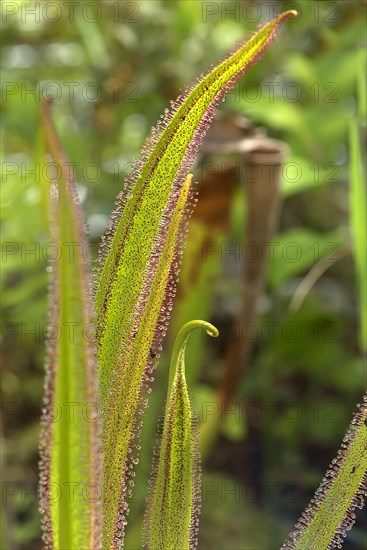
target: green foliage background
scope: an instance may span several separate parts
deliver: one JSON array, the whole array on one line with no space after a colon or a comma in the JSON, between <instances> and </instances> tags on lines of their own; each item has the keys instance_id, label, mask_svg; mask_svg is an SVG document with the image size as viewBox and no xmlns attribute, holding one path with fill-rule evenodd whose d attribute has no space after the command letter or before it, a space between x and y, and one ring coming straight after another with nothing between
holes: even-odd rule
<instances>
[{"instance_id":1,"label":"green foliage background","mask_svg":"<svg viewBox=\"0 0 367 550\"><path fill-rule=\"evenodd\" d=\"M204 467L200 548L276 548L281 544L308 502L336 452L365 386L365 363L359 347L359 305L357 275L351 253L352 241L348 209L349 177L348 126L352 117L357 118L364 151L365 112L357 107L359 70L365 63L365 4L352 1L298 3L300 18L288 24L261 62L243 79L220 110L239 113L265 128L270 136L286 141L301 175L298 179L289 174L282 183L284 201L276 243L278 252L268 266L268 281L260 306L258 332L249 368L236 393L236 414L227 414L221 423L221 433ZM61 18L49 13L37 22L31 17L22 20L22 6L32 7L32 2L3 2L3 15L7 4L19 5L18 15L3 17L2 41L3 91L2 155L3 161L2 204L2 341L5 369L2 376L3 427L3 520L8 527L2 548L26 549L40 547L37 496L38 424L43 388L43 368L47 314L47 245L46 212L36 164L41 91L47 82L56 83L55 119L66 152L75 166L75 177L88 223L93 255L129 166L150 130L171 99L237 41L249 35L261 21L270 19L269 9L293 8L297 3L167 1L153 0L128 2L100 2L103 16L93 23L94 11L82 11L88 2L79 2L72 22L63 1ZM199 273L196 285L185 289L185 274L195 250L195 238L188 243L182 277L182 291L187 298L176 309L172 325L199 316L214 322L222 334L216 343L192 338L187 351L188 381L201 411L211 401L223 367L224 352L240 291L240 269L227 264L219 253L207 263L201 258L195 267ZM169 345L164 348L142 434L142 448L127 538L130 549L140 546L141 515L144 508L146 479L151 467L151 447L166 390ZM315 249L331 253L330 243L347 252L322 275L297 312L288 309L295 289L315 262ZM229 245L241 239L245 217L241 193L237 193L232 209L230 232L216 237ZM366 543L366 515L361 511L345 548L359 548ZM303 252L298 262L287 261L281 251L290 243L297 243ZM301 336L295 342L286 330L294 325L301 329ZM261 92L257 101L248 85L252 83ZM276 82L273 97L268 82ZM274 327L274 338L269 337L268 326Z\"/></svg>"}]
</instances>

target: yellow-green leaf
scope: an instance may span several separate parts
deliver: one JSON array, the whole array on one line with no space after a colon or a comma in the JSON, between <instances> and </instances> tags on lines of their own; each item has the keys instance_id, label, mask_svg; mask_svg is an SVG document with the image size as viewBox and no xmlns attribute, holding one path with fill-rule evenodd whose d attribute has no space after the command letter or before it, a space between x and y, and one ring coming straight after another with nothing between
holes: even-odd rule
<instances>
[{"instance_id":1,"label":"yellow-green leaf","mask_svg":"<svg viewBox=\"0 0 367 550\"><path fill-rule=\"evenodd\" d=\"M98 411L96 393L97 371L93 356L93 319L90 305L88 273L84 255L86 241L75 188L70 178L68 166L50 118L49 105L47 100L43 106L43 119L46 150L50 153L55 164L55 179L51 191L52 196L50 201L51 233L54 240L55 258L49 268L51 272L51 290L50 297L52 333L49 337L45 404L42 422L40 495L43 518L44 541L47 548L58 549L97 548L100 544L100 517L98 491L100 487L97 433Z\"/></svg>"},{"instance_id":2,"label":"yellow-green leaf","mask_svg":"<svg viewBox=\"0 0 367 550\"><path fill-rule=\"evenodd\" d=\"M200 328L205 329L206 333L214 337L218 336L218 330L212 325L204 321L194 320L184 325L178 333L174 346L171 363L169 384L158 461L154 469L151 484L151 492L145 520L145 545L150 550L183 550L196 547L200 490L200 470L197 425L197 419L193 413L185 376L185 366L184 355L189 334L192 330Z\"/></svg>"},{"instance_id":3,"label":"yellow-green leaf","mask_svg":"<svg viewBox=\"0 0 367 550\"><path fill-rule=\"evenodd\" d=\"M360 410L355 415L336 459L332 463L313 499L297 523L295 532L291 533L289 539L282 548L296 550L312 549L323 550L334 548L341 548L343 538L354 523L355 518L354 509L363 507L364 499L367 488L367 396L365 396L363 405L359 406Z\"/></svg>"},{"instance_id":4,"label":"yellow-green leaf","mask_svg":"<svg viewBox=\"0 0 367 550\"><path fill-rule=\"evenodd\" d=\"M135 164L109 225L109 231L104 240L100 257L101 269L97 279L96 291L97 341L105 455L103 471L104 547L121 543L127 509L125 499L127 480L132 464L131 450L138 427L137 415L144 382L151 377L151 351L158 348L167 326L177 273L177 261L172 264L182 237L188 191L187 175L194 161L198 147L214 115L215 108L248 67L253 64L275 36L280 24L297 13L292 10L282 14L260 29L248 42L240 44L233 52L173 103L143 149L141 157Z\"/></svg>"}]
</instances>

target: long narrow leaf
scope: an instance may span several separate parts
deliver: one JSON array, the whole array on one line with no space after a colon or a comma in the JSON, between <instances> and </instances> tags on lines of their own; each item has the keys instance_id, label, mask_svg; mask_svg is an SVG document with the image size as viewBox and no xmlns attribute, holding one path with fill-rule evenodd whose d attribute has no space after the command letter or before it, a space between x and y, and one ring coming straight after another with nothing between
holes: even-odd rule
<instances>
[{"instance_id":1,"label":"long narrow leaf","mask_svg":"<svg viewBox=\"0 0 367 550\"><path fill-rule=\"evenodd\" d=\"M106 548L112 544L116 546L121 542L126 511L122 502L118 507L121 492L125 492L131 468L125 464L126 459L130 460L130 466L132 466L131 446L137 431L135 414L139 401L140 392L144 387L144 383L150 381L151 363L146 370L147 352L151 358L156 354L156 348L152 348L152 339L154 335L161 305L165 295L170 273L170 267L175 254L176 246L188 198L192 176L189 174L181 191L178 203L174 211L172 222L168 229L161 256L158 263L147 272L152 272L150 284L151 299L148 304L144 303L146 296L142 296L136 305L139 315L142 308L140 325L132 318L132 334L130 335L129 352L125 360L124 368L121 372L119 383L112 388L109 395L115 397L109 403L104 425L104 450L105 462L104 466L103 497L104 522L103 537L103 544ZM116 408L115 400L119 399L120 407ZM121 479L123 471L125 474L121 488Z\"/></svg>"},{"instance_id":2,"label":"long narrow leaf","mask_svg":"<svg viewBox=\"0 0 367 550\"><path fill-rule=\"evenodd\" d=\"M217 337L219 333L214 326L204 321L194 320L184 325L178 333L174 346L171 362L169 383L162 435L158 460L153 472L150 497L145 520L146 547L150 550L170 550L195 548L196 544L200 486L200 472L197 425L197 420L193 413L188 391L185 374L185 350L189 334L192 330L203 328L210 336Z\"/></svg>"},{"instance_id":3,"label":"long narrow leaf","mask_svg":"<svg viewBox=\"0 0 367 550\"><path fill-rule=\"evenodd\" d=\"M367 491L367 396L365 396L363 405L359 405L360 411L354 417L350 427L345 437L337 458L332 461L330 468L310 504L301 517L296 526L296 531L291 534L289 539L282 548L296 550L313 549L322 550L340 548L343 539L346 535L347 530L351 528L355 519L354 508L362 508L364 497Z\"/></svg>"},{"instance_id":4,"label":"long narrow leaf","mask_svg":"<svg viewBox=\"0 0 367 550\"><path fill-rule=\"evenodd\" d=\"M359 291L360 329L360 344L362 351L367 352L367 253L366 246L367 224L367 196L362 157L362 145L359 137L357 120L353 117L350 123L350 166L351 170L350 179L350 220L352 229L353 243L353 248L355 260L357 280Z\"/></svg>"},{"instance_id":5,"label":"long narrow leaf","mask_svg":"<svg viewBox=\"0 0 367 550\"><path fill-rule=\"evenodd\" d=\"M173 103L171 112L167 109L164 118L153 131L153 136L147 143L127 182L125 191L119 199L119 205L112 217L100 256L101 270L98 278L96 292L97 340L103 420L103 438L105 450L103 493L105 518L104 545L120 544L126 511L124 496L126 485L126 472L131 470L132 463L130 450L137 430L136 419L144 377L149 377L151 348L158 347L166 329L177 267L170 268L176 241L182 233L177 219L184 217L183 193L187 194L185 187L186 176L194 161L196 151L213 117L216 106L247 68L256 61L265 48L274 38L281 23L297 14L292 10L282 14L259 30L247 43L241 45L222 62ZM182 212L178 217L176 211L181 200ZM109 526L114 517L114 530Z\"/></svg>"},{"instance_id":6,"label":"long narrow leaf","mask_svg":"<svg viewBox=\"0 0 367 550\"><path fill-rule=\"evenodd\" d=\"M93 359L93 344L92 324L87 267L83 256L85 242L84 229L77 201L76 191L69 175L69 169L50 118L49 105L47 100L43 106L43 118L46 146L55 164L55 179L50 203L51 213L51 228L57 257L50 267L52 274L50 304L52 309L51 320L54 332L49 341L45 406L42 423L41 450L41 471L40 494L43 517L44 539L46 547L58 549L96 548L100 545L100 523L98 503L99 473L98 465L96 380L97 374Z\"/></svg>"}]
</instances>

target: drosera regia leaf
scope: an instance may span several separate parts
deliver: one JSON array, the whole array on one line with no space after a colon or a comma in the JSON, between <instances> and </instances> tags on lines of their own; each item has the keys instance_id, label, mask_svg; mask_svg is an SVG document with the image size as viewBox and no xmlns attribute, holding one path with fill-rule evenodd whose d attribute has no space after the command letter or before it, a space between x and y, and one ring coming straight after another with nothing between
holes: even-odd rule
<instances>
[{"instance_id":1,"label":"drosera regia leaf","mask_svg":"<svg viewBox=\"0 0 367 550\"><path fill-rule=\"evenodd\" d=\"M50 321L56 332L49 337L46 376L46 390L40 444L41 452L40 499L45 547L54 549L87 548L99 548L101 541L101 524L98 494L100 483L97 400L97 370L94 359L93 336L90 331L93 327L93 322L88 271L84 255L86 239L75 187L70 176L70 169L60 144L50 116L50 102L46 99L42 108L45 149L51 156L56 169L49 203L51 232L57 254L49 268L51 272L50 297L51 314Z\"/></svg>"},{"instance_id":2,"label":"drosera regia leaf","mask_svg":"<svg viewBox=\"0 0 367 550\"><path fill-rule=\"evenodd\" d=\"M350 221L353 238L353 248L359 292L360 328L359 338L361 350L367 354L367 260L366 245L367 223L367 196L362 156L362 145L359 133L358 122L356 118L352 118L350 122L349 136L350 150L350 189L349 193L350 197Z\"/></svg>"},{"instance_id":3,"label":"drosera regia leaf","mask_svg":"<svg viewBox=\"0 0 367 550\"><path fill-rule=\"evenodd\" d=\"M355 519L354 508L362 508L367 491L367 394L363 404L359 406L359 410L354 416L337 457L333 461L314 497L296 525L296 530L292 533L282 548L295 550L312 549L322 550L340 548L348 530L353 526Z\"/></svg>"},{"instance_id":4,"label":"drosera regia leaf","mask_svg":"<svg viewBox=\"0 0 367 550\"><path fill-rule=\"evenodd\" d=\"M136 421L134 414L139 403L141 389L150 380L152 365L151 361L155 355L152 351L152 342L160 309L164 298L171 273L171 266L176 250L180 232L184 219L185 210L190 192L190 186L193 175L189 174L181 190L178 202L174 211L171 223L168 228L162 252L158 259L151 259L147 274L151 294L148 303L145 294L138 299L142 302L137 304L138 315L142 318L139 325L133 316L132 321L134 328L129 345L129 352L121 374L121 383L112 393L120 402L121 406L117 413L115 409L115 400L109 401L107 411L108 415L104 423L104 454L105 458L103 488L103 505L104 515L103 544L107 549L111 544L116 546L122 543L125 510L121 505L117 508L121 494L121 473L125 470L122 489L125 492L133 461L131 454L131 445L135 435L136 427ZM126 467L125 462L127 458L132 461ZM150 363L146 369L148 355Z\"/></svg>"},{"instance_id":5,"label":"drosera regia leaf","mask_svg":"<svg viewBox=\"0 0 367 550\"><path fill-rule=\"evenodd\" d=\"M192 408L185 376L185 350L189 334L193 330L201 328L212 337L219 336L218 330L212 324L199 320L194 320L184 325L180 330L175 341L171 360L168 390L159 452L151 481L150 494L145 519L145 547L151 550L170 550L195 548L197 544L198 518L200 502L200 468L197 419Z\"/></svg>"},{"instance_id":6,"label":"drosera regia leaf","mask_svg":"<svg viewBox=\"0 0 367 550\"><path fill-rule=\"evenodd\" d=\"M260 56L276 35L281 23L297 14L293 9L281 14L254 34L246 43L242 43L226 58L182 94L166 111L162 119L152 131L152 136L147 142L126 183L124 192L119 196L117 209L112 215L99 258L101 267L96 276L96 328L103 424L103 442L106 450L103 475L104 523L104 545L121 544L127 507L125 502L126 472L131 470L131 451L137 431L137 416L144 382L151 374L150 348L158 349L166 328L178 271L178 262L174 265L164 259L164 254L173 249L177 240L182 243L182 230L172 231L170 226L177 224L177 208L187 181L186 177L195 159L197 150L212 120L217 106L241 76ZM113 517L115 526L112 534L109 526ZM181 218L187 217L184 207ZM154 291L155 286L160 288L159 294Z\"/></svg>"}]
</instances>

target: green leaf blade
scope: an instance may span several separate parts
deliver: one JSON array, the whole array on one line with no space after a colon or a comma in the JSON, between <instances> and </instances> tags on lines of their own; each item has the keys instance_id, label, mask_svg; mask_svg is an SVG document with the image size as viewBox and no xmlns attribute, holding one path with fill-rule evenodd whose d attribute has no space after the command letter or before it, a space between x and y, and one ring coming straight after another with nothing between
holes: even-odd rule
<instances>
[{"instance_id":1,"label":"green leaf blade","mask_svg":"<svg viewBox=\"0 0 367 550\"><path fill-rule=\"evenodd\" d=\"M111 222L110 231L105 240L105 247L101 254L104 264L98 282L96 294L96 304L99 329L102 334L105 329L112 284L123 261L121 255L125 249L133 248L134 244L131 233L142 219L149 220L149 227L144 227L144 238L150 243L154 238L165 207L172 198L173 191L181 187L191 167L199 145L214 115L216 106L243 73L248 66L256 61L269 43L273 40L280 24L297 14L293 9L280 15L257 32L246 44L241 46L214 69L194 87L173 103L172 113L167 111L163 120L154 131L154 136L147 143L142 152L142 160L137 163L126 185L128 200L119 205L114 217L121 215L121 219L115 224ZM145 160L143 168L139 165Z\"/></svg>"},{"instance_id":2,"label":"green leaf blade","mask_svg":"<svg viewBox=\"0 0 367 550\"><path fill-rule=\"evenodd\" d=\"M136 314L137 319L133 318L129 327L130 335L130 350L120 371L119 382L107 396L102 404L105 408L103 440L105 460L103 488L104 530L104 544L107 548L112 542L121 539L121 529L119 523L123 525L123 518L118 510L121 494L121 472L125 471L124 484L127 480L126 464L130 459L129 454L136 431L135 426L135 415L141 399L142 382L147 372L146 366L151 354L152 341L160 315L161 308L170 278L170 269L175 253L188 199L192 177L191 173L187 178L181 192L176 209L173 214L172 222L168 229L162 252L154 271L147 269L147 275L151 280L149 284L150 293L145 304L144 296L140 298L144 306L142 314L138 306ZM116 279L116 285L121 285L119 290L121 298L124 292L125 279ZM123 492L127 487L123 486Z\"/></svg>"},{"instance_id":3,"label":"green leaf blade","mask_svg":"<svg viewBox=\"0 0 367 550\"><path fill-rule=\"evenodd\" d=\"M174 250L166 245L175 217L187 174L192 166L198 147L214 115L216 106L249 65L255 61L273 39L281 23L297 14L292 10L282 14L259 30L246 44L240 46L172 105L172 111L167 110L162 122L157 125L126 183L125 194L120 197L119 205L112 217L100 256L101 269L97 282L95 295L97 328L97 342L103 422L103 436L106 453L104 464L104 544L108 546L122 538L126 473L129 462L128 451L134 436L134 427L144 378L149 370L149 350L153 342L159 343L165 331L174 287L174 270L171 266L174 254L169 254L171 264L163 260L164 250ZM179 228L172 236L177 241L182 232ZM112 517L116 518L114 532L111 532ZM157 265L163 266L156 278ZM183 220L185 216L183 210L179 217ZM160 292L152 291L155 286Z\"/></svg>"},{"instance_id":4,"label":"green leaf blade","mask_svg":"<svg viewBox=\"0 0 367 550\"><path fill-rule=\"evenodd\" d=\"M301 517L296 526L296 531L291 534L283 549L302 550L306 548L316 548L322 550L330 548L340 548L343 538L354 523L355 518L353 511L356 507L362 508L367 488L367 396L365 396L363 405L359 405L360 411L355 416L345 437L337 458L333 460L330 468L310 504Z\"/></svg>"},{"instance_id":5,"label":"green leaf blade","mask_svg":"<svg viewBox=\"0 0 367 550\"><path fill-rule=\"evenodd\" d=\"M153 471L153 477L149 502L145 518L145 546L151 550L174 550L178 548L187 549L196 547L197 518L199 510L199 503L198 494L200 490L200 473L197 421L193 412L186 381L184 355L189 334L193 329L204 328L208 334L214 337L218 336L218 331L214 326L203 321L196 320L185 324L179 332L175 342L171 363L169 385L158 461Z\"/></svg>"},{"instance_id":6,"label":"green leaf blade","mask_svg":"<svg viewBox=\"0 0 367 550\"><path fill-rule=\"evenodd\" d=\"M367 258L366 245L367 223L367 196L363 166L362 153L362 147L357 120L353 117L350 122L349 136L350 152L351 159L350 164L351 169L350 178L350 220L353 238L353 249L356 267L356 272L359 291L360 307L360 333L359 337L361 350L367 352Z\"/></svg>"},{"instance_id":7,"label":"green leaf blade","mask_svg":"<svg viewBox=\"0 0 367 550\"><path fill-rule=\"evenodd\" d=\"M93 358L93 320L89 296L88 273L83 253L85 242L84 230L76 198L76 191L70 178L66 161L51 121L48 101L43 106L46 148L51 154L57 168L50 206L51 214L51 230L57 255L50 268L52 276L50 303L52 307L51 322L55 334L50 338L46 379L45 409L42 421L41 450L41 472L40 493L43 516L44 540L47 547L56 549L97 547L100 542L99 504L96 496L99 486L98 448L97 435L98 427L97 400L97 371Z\"/></svg>"}]
</instances>

